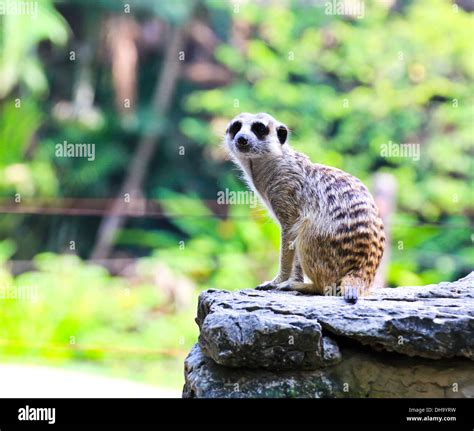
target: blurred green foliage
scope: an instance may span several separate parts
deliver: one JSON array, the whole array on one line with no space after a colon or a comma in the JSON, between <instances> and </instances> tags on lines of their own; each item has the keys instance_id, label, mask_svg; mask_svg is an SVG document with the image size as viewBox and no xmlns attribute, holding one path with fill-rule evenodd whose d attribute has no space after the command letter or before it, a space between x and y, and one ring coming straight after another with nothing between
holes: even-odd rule
<instances>
[{"instance_id":1,"label":"blurred green foliage","mask_svg":"<svg viewBox=\"0 0 474 431\"><path fill-rule=\"evenodd\" d=\"M344 20L324 14L324 8L301 9L297 13L282 6L264 9L252 4L242 9L242 18L256 28L258 36L251 40L245 54L229 44L222 44L216 52L217 59L234 71L237 77L231 86L195 92L186 97L185 106L194 116L207 115L229 118L241 111L269 111L295 131L292 142L296 148L308 154L313 161L338 167L354 174L370 185L373 171L392 173L398 182L398 205L393 227L393 252L388 281L393 285L429 283L454 278L469 271L474 261L471 233L474 197L473 180L473 52L471 44L473 17L446 1L419 0L403 3L397 12L389 11L381 2L367 2L365 19ZM382 156L380 148L391 141L397 144L415 143L420 145L420 160ZM189 123L184 118L182 132Z\"/></svg>"},{"instance_id":2,"label":"blurred green foliage","mask_svg":"<svg viewBox=\"0 0 474 431\"><path fill-rule=\"evenodd\" d=\"M197 328L193 325L194 309L188 308L170 313L166 311L167 299L157 286L144 278L140 283L132 284L123 278L110 276L103 267L84 263L76 256L45 253L37 255L34 261L37 269L12 278L5 265L15 248L11 242L2 242L0 246L0 309L3 324L0 330L0 350L4 357L42 358L57 365L64 365L71 361L87 364L100 364L112 374L129 377L132 370L135 378L171 386L182 379L182 361L197 337ZM142 264L141 273L145 277L147 266ZM195 303L197 294L190 298Z\"/></svg>"},{"instance_id":3,"label":"blurred green foliage","mask_svg":"<svg viewBox=\"0 0 474 431\"><path fill-rule=\"evenodd\" d=\"M0 34L0 68L2 75L0 82L0 99L6 96L18 82L24 83L27 89L37 95L46 92L48 88L47 78L39 57L34 49L37 44L44 40L48 40L55 44L62 45L66 43L68 35L65 21L61 14L55 9L51 0L42 0L40 5L37 9L31 9L32 15L18 13L14 14L2 13L1 22L2 26ZM9 7L8 3L4 1L4 8Z\"/></svg>"},{"instance_id":4,"label":"blurred green foliage","mask_svg":"<svg viewBox=\"0 0 474 431\"><path fill-rule=\"evenodd\" d=\"M444 0L399 1L391 10L386 2L366 1L364 19L326 15L324 5L316 7L300 1L272 3L265 7L248 1L236 12L232 4L215 0L199 1L197 16L208 24L219 41L211 59L232 73L229 85L207 86L180 80L168 118L154 118L150 110L151 94L162 63L162 53L141 54L137 79L138 105L133 118L121 122L114 105L110 63L96 59L88 65L69 61L70 50L81 44L98 51L97 16L122 12L122 3L111 1L43 1L36 26L29 23L29 17L0 16L0 198L11 201L18 193L24 198L113 198L124 178L137 142L144 132L158 126L163 133L142 193L149 199L158 199L164 214L157 219L133 218L119 233L116 244L118 256L137 257L137 270L143 277L131 282L130 278L110 275L104 268L80 260L89 256L100 221L99 217L3 214L0 222L0 272L0 288L35 287L38 300L0 300L2 319L0 350L4 357L44 358L48 361L98 363L108 370L175 387L182 381L182 358L196 338L197 330L193 321L197 293L204 288L246 289L275 276L280 232L262 208L231 204L224 216L217 216L214 209L218 190L245 190L236 170L224 158L220 143L228 120L241 111L268 112L291 127L293 147L308 154L313 161L339 167L361 178L370 186L374 172L389 172L398 180L397 211L392 221L392 253L388 276L389 285L422 284L457 278L472 270L473 169L472 122L473 84L472 15ZM180 310L169 309L160 282L152 282L151 269L163 265L196 285L189 304ZM53 114L58 100L70 100L87 67L95 93L93 116L60 119ZM171 24L182 22L189 14L189 2L136 2L129 2L139 24L152 15ZM55 144L62 141L96 143L96 161L54 157ZM381 147L391 142L420 144L420 160L382 156ZM35 268L14 276L9 260L32 260ZM234 41L236 28L244 29L249 38L241 45ZM62 254L71 240L76 240L78 257ZM184 157L177 152L180 145L187 150Z\"/></svg>"}]
</instances>

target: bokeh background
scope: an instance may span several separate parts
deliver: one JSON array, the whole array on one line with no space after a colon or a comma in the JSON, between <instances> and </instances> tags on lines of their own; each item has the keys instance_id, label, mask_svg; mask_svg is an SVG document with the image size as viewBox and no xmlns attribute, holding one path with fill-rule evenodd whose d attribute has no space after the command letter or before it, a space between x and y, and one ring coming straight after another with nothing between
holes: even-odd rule
<instances>
[{"instance_id":1,"label":"bokeh background","mask_svg":"<svg viewBox=\"0 0 474 431\"><path fill-rule=\"evenodd\" d=\"M38 364L122 377L179 390L183 382L183 359L198 337L194 319L198 293L207 288L246 289L275 276L280 232L261 207L217 204L217 192L246 190L234 166L228 161L221 141L228 121L239 112L268 112L290 127L292 145L315 161L341 168L361 178L375 193L392 239L379 282L389 286L426 284L463 277L473 268L473 83L474 65L473 2L438 0L229 1L219 0L185 1L37 0L37 13L13 13L16 1L10 0L0 19L0 362ZM58 156L57 147L65 142L93 144L95 159ZM402 145L419 151L419 159L382 150Z\"/></svg>"}]
</instances>

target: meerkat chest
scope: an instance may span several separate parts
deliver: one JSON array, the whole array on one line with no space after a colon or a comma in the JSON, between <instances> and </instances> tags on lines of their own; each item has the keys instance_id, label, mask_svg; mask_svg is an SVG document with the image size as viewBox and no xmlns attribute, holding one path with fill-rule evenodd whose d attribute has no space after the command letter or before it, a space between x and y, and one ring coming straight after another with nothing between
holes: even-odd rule
<instances>
[{"instance_id":1,"label":"meerkat chest","mask_svg":"<svg viewBox=\"0 0 474 431\"><path fill-rule=\"evenodd\" d=\"M270 214L275 220L279 221L279 218L275 212L273 208L274 202L273 204L268 194L264 188L258 183L256 184L253 177L250 175L246 175L246 181L249 187L258 197L261 202L266 208Z\"/></svg>"},{"instance_id":2,"label":"meerkat chest","mask_svg":"<svg viewBox=\"0 0 474 431\"><path fill-rule=\"evenodd\" d=\"M278 220L281 224L287 224L295 221L302 207L302 201L301 193L303 189L303 179L293 170L289 169L283 165L271 166L260 165L257 170L254 166L250 165L248 171L246 170L247 181L249 185L259 197L274 218Z\"/></svg>"}]
</instances>

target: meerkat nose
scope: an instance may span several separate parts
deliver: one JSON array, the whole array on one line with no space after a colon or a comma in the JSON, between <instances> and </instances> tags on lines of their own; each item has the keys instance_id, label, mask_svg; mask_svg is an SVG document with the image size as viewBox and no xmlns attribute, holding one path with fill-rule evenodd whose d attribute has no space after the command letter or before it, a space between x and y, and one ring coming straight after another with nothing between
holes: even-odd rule
<instances>
[{"instance_id":1,"label":"meerkat nose","mask_svg":"<svg viewBox=\"0 0 474 431\"><path fill-rule=\"evenodd\" d=\"M246 152L248 152L250 148L249 143L247 138L243 136L239 136L237 139L236 143L236 147L237 147L239 151Z\"/></svg>"}]
</instances>

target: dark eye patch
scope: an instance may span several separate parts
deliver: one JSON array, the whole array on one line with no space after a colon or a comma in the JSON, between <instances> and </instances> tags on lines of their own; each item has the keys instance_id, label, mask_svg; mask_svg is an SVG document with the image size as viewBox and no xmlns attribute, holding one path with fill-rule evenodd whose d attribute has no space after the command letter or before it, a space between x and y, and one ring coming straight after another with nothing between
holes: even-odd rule
<instances>
[{"instance_id":1,"label":"dark eye patch","mask_svg":"<svg viewBox=\"0 0 474 431\"><path fill-rule=\"evenodd\" d=\"M288 135L288 131L286 127L285 126L281 126L277 128L277 135L279 140L282 145L286 142Z\"/></svg>"},{"instance_id":2,"label":"dark eye patch","mask_svg":"<svg viewBox=\"0 0 474 431\"><path fill-rule=\"evenodd\" d=\"M269 128L262 123L260 122L254 122L251 127L251 131L260 139L262 139L269 134Z\"/></svg>"},{"instance_id":3,"label":"dark eye patch","mask_svg":"<svg viewBox=\"0 0 474 431\"><path fill-rule=\"evenodd\" d=\"M232 123L229 128L228 131L229 135L230 133L231 138L234 138L237 133L238 133L242 126L242 123L239 121Z\"/></svg>"}]
</instances>

